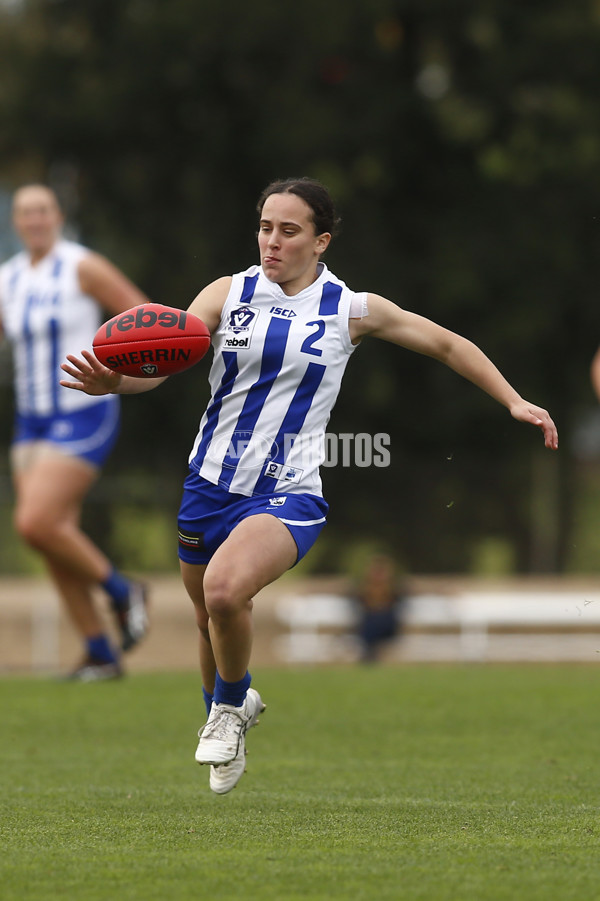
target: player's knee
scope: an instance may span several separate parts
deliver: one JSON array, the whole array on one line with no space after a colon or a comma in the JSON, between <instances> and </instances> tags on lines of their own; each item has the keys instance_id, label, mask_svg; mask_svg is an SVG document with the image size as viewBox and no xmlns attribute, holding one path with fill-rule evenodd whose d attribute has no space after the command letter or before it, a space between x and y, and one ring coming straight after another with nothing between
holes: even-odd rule
<instances>
[{"instance_id":1,"label":"player's knee","mask_svg":"<svg viewBox=\"0 0 600 901\"><path fill-rule=\"evenodd\" d=\"M17 509L14 515L14 526L17 533L25 542L34 548L38 548L43 538L38 520L24 511Z\"/></svg>"},{"instance_id":2,"label":"player's knee","mask_svg":"<svg viewBox=\"0 0 600 901\"><path fill-rule=\"evenodd\" d=\"M241 593L234 574L223 570L212 572L208 569L205 575L204 584L205 604L208 615L212 619L226 619L236 614L243 608L252 603Z\"/></svg>"},{"instance_id":3,"label":"player's knee","mask_svg":"<svg viewBox=\"0 0 600 901\"><path fill-rule=\"evenodd\" d=\"M17 509L14 516L14 523L17 534L30 546L34 549L43 551L50 545L52 538L52 527L43 516L24 510Z\"/></svg>"}]
</instances>

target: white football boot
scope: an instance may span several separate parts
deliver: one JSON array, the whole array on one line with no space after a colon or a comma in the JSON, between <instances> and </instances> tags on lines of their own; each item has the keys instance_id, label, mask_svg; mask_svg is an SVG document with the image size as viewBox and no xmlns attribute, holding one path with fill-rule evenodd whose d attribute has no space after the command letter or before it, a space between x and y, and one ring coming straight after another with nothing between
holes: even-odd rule
<instances>
[{"instance_id":1,"label":"white football boot","mask_svg":"<svg viewBox=\"0 0 600 901\"><path fill-rule=\"evenodd\" d=\"M199 764L211 764L210 779L210 788L218 794L228 793L235 786L245 771L245 735L247 730L258 723L259 715L264 711L265 706L258 692L250 687L243 705L239 708L224 704L212 705L210 714L206 724L199 732L200 740L194 757Z\"/></svg>"},{"instance_id":2,"label":"white football boot","mask_svg":"<svg viewBox=\"0 0 600 901\"><path fill-rule=\"evenodd\" d=\"M145 585L141 582L130 580L127 601L122 605L113 607L122 635L122 651L128 651L138 644L146 635L149 627L148 608L148 591Z\"/></svg>"},{"instance_id":3,"label":"white football boot","mask_svg":"<svg viewBox=\"0 0 600 901\"><path fill-rule=\"evenodd\" d=\"M224 794L232 790L236 785L245 771L246 755L244 734L236 757L228 763L216 766L211 764L209 784L212 791L219 794ZM251 717L246 726L246 731L258 723L260 714L264 711L266 706L262 701L258 692L251 688L248 691L250 703L254 709Z\"/></svg>"}]
</instances>

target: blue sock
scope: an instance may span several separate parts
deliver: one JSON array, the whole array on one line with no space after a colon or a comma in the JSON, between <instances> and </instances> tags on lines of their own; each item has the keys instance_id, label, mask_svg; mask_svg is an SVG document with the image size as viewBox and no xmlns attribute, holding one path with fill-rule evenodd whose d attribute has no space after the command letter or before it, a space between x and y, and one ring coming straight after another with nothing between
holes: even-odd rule
<instances>
[{"instance_id":1,"label":"blue sock","mask_svg":"<svg viewBox=\"0 0 600 901\"><path fill-rule=\"evenodd\" d=\"M115 607L123 606L128 599L129 593L129 581L113 567L111 572L108 577L101 585L111 598Z\"/></svg>"},{"instance_id":2,"label":"blue sock","mask_svg":"<svg viewBox=\"0 0 600 901\"><path fill-rule=\"evenodd\" d=\"M204 686L202 686L202 691L207 713L209 716L213 700L213 695L206 690Z\"/></svg>"},{"instance_id":3,"label":"blue sock","mask_svg":"<svg viewBox=\"0 0 600 901\"><path fill-rule=\"evenodd\" d=\"M215 688L213 699L216 704L224 703L236 707L242 706L244 702L248 688L250 687L251 679L250 673L246 671L246 675L240 680L236 682L226 682L216 673Z\"/></svg>"},{"instance_id":4,"label":"blue sock","mask_svg":"<svg viewBox=\"0 0 600 901\"><path fill-rule=\"evenodd\" d=\"M109 642L105 635L101 634L94 637L86 639L86 643L88 654L96 660L107 663L116 662L116 656Z\"/></svg>"}]
</instances>

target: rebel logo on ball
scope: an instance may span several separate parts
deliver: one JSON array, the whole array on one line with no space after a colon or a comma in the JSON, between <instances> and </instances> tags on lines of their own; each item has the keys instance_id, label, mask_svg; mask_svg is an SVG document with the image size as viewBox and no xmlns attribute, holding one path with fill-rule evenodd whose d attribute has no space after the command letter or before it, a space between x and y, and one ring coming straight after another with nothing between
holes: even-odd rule
<instances>
[{"instance_id":1,"label":"rebel logo on ball","mask_svg":"<svg viewBox=\"0 0 600 901\"><path fill-rule=\"evenodd\" d=\"M148 303L125 311L113 317L100 327L94 339L93 348L95 355L103 365L121 374L140 378L161 377L181 372L198 362L206 353L210 345L210 331L202 320L189 312L159 304Z\"/></svg>"},{"instance_id":2,"label":"rebel logo on ball","mask_svg":"<svg viewBox=\"0 0 600 901\"><path fill-rule=\"evenodd\" d=\"M104 325L106 337L110 338L114 329L122 332L137 328L152 328L158 324L161 328L170 329L177 328L185 332L188 315L185 311L165 310L158 313L151 309L147 309L145 305L112 318Z\"/></svg>"}]
</instances>

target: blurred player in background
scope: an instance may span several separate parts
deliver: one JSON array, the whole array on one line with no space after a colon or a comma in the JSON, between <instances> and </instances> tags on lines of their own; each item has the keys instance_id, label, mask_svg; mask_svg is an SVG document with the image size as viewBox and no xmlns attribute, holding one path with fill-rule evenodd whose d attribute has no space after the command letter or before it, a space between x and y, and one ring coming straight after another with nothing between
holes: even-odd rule
<instances>
[{"instance_id":1,"label":"blurred player in background","mask_svg":"<svg viewBox=\"0 0 600 901\"><path fill-rule=\"evenodd\" d=\"M377 661L380 650L390 641L401 633L402 627L401 615L404 598L404 591L400 586L395 563L391 557L385 554L375 554L368 562L359 584L355 597L358 604L358 625L357 634L361 644L361 660L367 664Z\"/></svg>"},{"instance_id":2,"label":"blurred player in background","mask_svg":"<svg viewBox=\"0 0 600 901\"><path fill-rule=\"evenodd\" d=\"M92 397L64 390L60 385L60 363L67 352L89 347L103 319L149 299L104 257L62 237L63 216L55 193L44 185L32 184L20 188L13 196L13 226L25 249L0 266L0 327L13 348L16 416L11 462L16 495L15 526L21 537L41 555L70 618L85 644L84 658L68 678L85 682L122 676L120 653L110 642L94 604L93 589L100 585L107 593L120 630L123 651L135 646L147 630L146 594L144 586L123 576L80 528L82 504L116 440L119 428L119 397Z\"/></svg>"},{"instance_id":3,"label":"blurred player in background","mask_svg":"<svg viewBox=\"0 0 600 901\"><path fill-rule=\"evenodd\" d=\"M600 400L600 347L592 359L591 369L590 373L592 386L599 402Z\"/></svg>"},{"instance_id":4,"label":"blurred player in background","mask_svg":"<svg viewBox=\"0 0 600 901\"><path fill-rule=\"evenodd\" d=\"M506 406L515 419L541 428L547 448L558 447L557 431L548 412L522 399L480 349L464 338L377 295L352 291L321 262L337 224L333 204L325 187L311 179L292 179L267 186L259 201L258 246L261 264L209 284L193 301L188 310L202 319L211 331L214 356L209 378L213 393L193 447L179 515L179 553L184 584L195 606L200 635L200 661L208 720L201 732L195 760L210 765L210 788L217 793L227 793L237 784L245 769L245 735L264 707L248 673L252 644L252 597L296 564L315 541L326 520L328 507L322 495L319 467L324 455L324 433L349 357L364 337L373 336L440 360ZM93 395L145 392L165 380L132 378L112 372L87 351L81 359L71 355L61 368L76 380L62 384Z\"/></svg>"}]
</instances>

